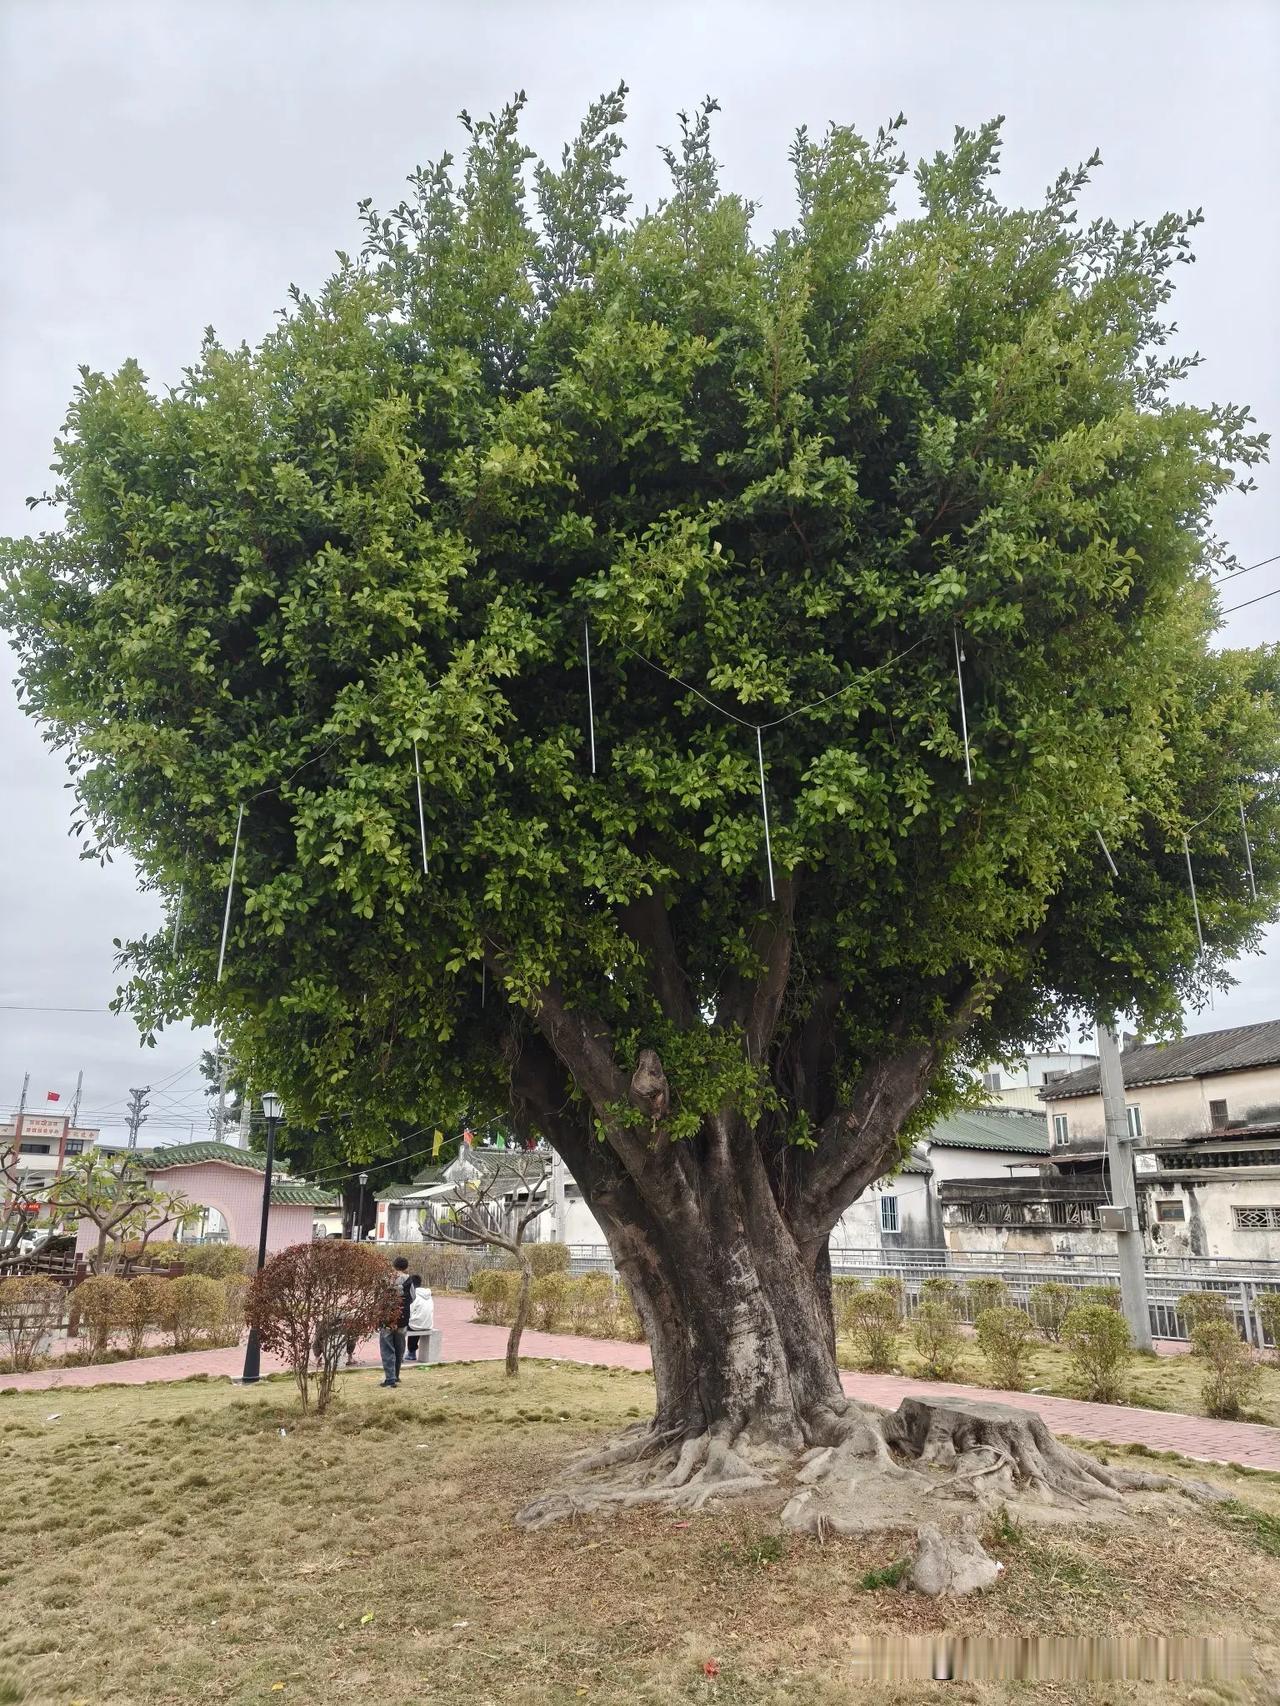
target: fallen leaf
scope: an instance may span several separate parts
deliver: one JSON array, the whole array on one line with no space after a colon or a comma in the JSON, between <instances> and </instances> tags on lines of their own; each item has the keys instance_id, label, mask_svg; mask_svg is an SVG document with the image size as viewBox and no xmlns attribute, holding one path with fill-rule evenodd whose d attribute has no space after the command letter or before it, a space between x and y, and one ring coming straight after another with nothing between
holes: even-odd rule
<instances>
[{"instance_id":1,"label":"fallen leaf","mask_svg":"<svg viewBox=\"0 0 1280 1706\"><path fill-rule=\"evenodd\" d=\"M460 1619L453 1622L452 1627L454 1629L463 1629L469 1627L469 1620L464 1619Z\"/></svg>"},{"instance_id":2,"label":"fallen leaf","mask_svg":"<svg viewBox=\"0 0 1280 1706\"><path fill-rule=\"evenodd\" d=\"M49 1414L46 1418L47 1421L55 1421L61 1418L61 1412L56 1412Z\"/></svg>"},{"instance_id":3,"label":"fallen leaf","mask_svg":"<svg viewBox=\"0 0 1280 1706\"><path fill-rule=\"evenodd\" d=\"M360 1617L360 1622L362 1626L371 1623L374 1619L375 1613L371 1611L367 1611Z\"/></svg>"},{"instance_id":4,"label":"fallen leaf","mask_svg":"<svg viewBox=\"0 0 1280 1706\"><path fill-rule=\"evenodd\" d=\"M705 1675L712 1678L717 1677L720 1673L720 1667L718 1661L713 1658L704 1662L703 1669Z\"/></svg>"},{"instance_id":5,"label":"fallen leaf","mask_svg":"<svg viewBox=\"0 0 1280 1706\"><path fill-rule=\"evenodd\" d=\"M686 1530L692 1525L687 1521L682 1521L671 1525L674 1530Z\"/></svg>"},{"instance_id":6,"label":"fallen leaf","mask_svg":"<svg viewBox=\"0 0 1280 1706\"><path fill-rule=\"evenodd\" d=\"M271 1685L271 1691L276 1692L285 1691L285 1682L276 1682Z\"/></svg>"}]
</instances>

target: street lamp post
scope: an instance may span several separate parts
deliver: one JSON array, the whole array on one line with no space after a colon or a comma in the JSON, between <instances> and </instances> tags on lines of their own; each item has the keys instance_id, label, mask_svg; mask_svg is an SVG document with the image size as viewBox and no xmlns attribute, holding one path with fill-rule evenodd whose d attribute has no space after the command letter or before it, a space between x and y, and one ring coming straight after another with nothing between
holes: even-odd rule
<instances>
[{"instance_id":1,"label":"street lamp post","mask_svg":"<svg viewBox=\"0 0 1280 1706\"><path fill-rule=\"evenodd\" d=\"M273 1093L267 1093L261 1098L266 1125L266 1153L257 1263L257 1271L265 1266L276 1134L283 1112L281 1098ZM245 1384L257 1382L260 1378L260 1345L257 1329L251 1326L247 1345L242 1379Z\"/></svg>"},{"instance_id":2,"label":"street lamp post","mask_svg":"<svg viewBox=\"0 0 1280 1706\"><path fill-rule=\"evenodd\" d=\"M358 1206L358 1211L355 1228L355 1241L363 1241L363 1203L364 1193L368 1180L368 1173L361 1171L358 1176L359 1189Z\"/></svg>"}]
</instances>

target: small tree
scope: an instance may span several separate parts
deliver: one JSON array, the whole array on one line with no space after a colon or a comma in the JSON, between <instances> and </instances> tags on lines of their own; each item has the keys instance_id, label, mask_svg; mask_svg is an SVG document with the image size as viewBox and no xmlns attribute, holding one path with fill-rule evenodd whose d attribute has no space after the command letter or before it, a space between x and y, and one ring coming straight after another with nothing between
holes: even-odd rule
<instances>
[{"instance_id":1,"label":"small tree","mask_svg":"<svg viewBox=\"0 0 1280 1706\"><path fill-rule=\"evenodd\" d=\"M190 1350L202 1336L216 1334L222 1326L226 1308L226 1293L222 1282L202 1275L187 1274L166 1282L162 1300L162 1326L171 1334L175 1353Z\"/></svg>"},{"instance_id":2,"label":"small tree","mask_svg":"<svg viewBox=\"0 0 1280 1706\"><path fill-rule=\"evenodd\" d=\"M85 1280L75 1291L75 1311L82 1331L88 1340L91 1361L95 1361L105 1354L113 1331L125 1324L127 1316L126 1302L128 1294L128 1282L114 1276L98 1275Z\"/></svg>"},{"instance_id":3,"label":"small tree","mask_svg":"<svg viewBox=\"0 0 1280 1706\"><path fill-rule=\"evenodd\" d=\"M324 1240L290 1247L273 1257L252 1280L246 1297L245 1316L250 1328L256 1328L262 1348L283 1357L295 1378L303 1411L310 1408L314 1377L316 1409L322 1412L328 1407L347 1336L363 1336L400 1318L401 1294L390 1267L377 1249L344 1241ZM312 1357L317 1363L313 1378Z\"/></svg>"},{"instance_id":4,"label":"small tree","mask_svg":"<svg viewBox=\"0 0 1280 1706\"><path fill-rule=\"evenodd\" d=\"M477 1163L464 1149L444 1175L451 1187L451 1195L422 1218L424 1236L452 1246L498 1248L514 1259L520 1275L515 1309L509 1333L505 1365L509 1378L519 1374L519 1345L528 1315L534 1267L525 1238L530 1226L550 1205L544 1191L550 1170L548 1159L534 1152L504 1153L502 1161Z\"/></svg>"},{"instance_id":5,"label":"small tree","mask_svg":"<svg viewBox=\"0 0 1280 1706\"><path fill-rule=\"evenodd\" d=\"M126 1350L131 1357L137 1357L142 1350L148 1330L162 1325L165 1317L166 1293L171 1282L151 1275L140 1275L127 1282L127 1294L122 1300L121 1323L126 1335Z\"/></svg>"},{"instance_id":6,"label":"small tree","mask_svg":"<svg viewBox=\"0 0 1280 1706\"><path fill-rule=\"evenodd\" d=\"M1261 1370L1250 1348L1242 1340L1233 1321L1211 1315L1197 1322L1192 1331L1191 1340L1193 1352L1206 1365L1201 1397L1207 1414L1214 1418L1235 1419L1241 1415L1250 1399L1255 1396L1261 1379Z\"/></svg>"},{"instance_id":7,"label":"small tree","mask_svg":"<svg viewBox=\"0 0 1280 1706\"><path fill-rule=\"evenodd\" d=\"M843 1310L850 1335L859 1354L859 1365L868 1371L883 1372L892 1368L897 1349L899 1318L897 1298L892 1291L875 1286L851 1288L843 1295Z\"/></svg>"},{"instance_id":8,"label":"small tree","mask_svg":"<svg viewBox=\"0 0 1280 1706\"><path fill-rule=\"evenodd\" d=\"M21 1158L15 1141L0 1149L0 1256L15 1251L48 1201L48 1181L40 1178L21 1165Z\"/></svg>"},{"instance_id":9,"label":"small tree","mask_svg":"<svg viewBox=\"0 0 1280 1706\"><path fill-rule=\"evenodd\" d=\"M975 1321L985 1310L1007 1308L1010 1302L1010 1293L1006 1282L998 1276L990 1275L975 1278L968 1281L965 1287L965 1294L971 1317Z\"/></svg>"},{"instance_id":10,"label":"small tree","mask_svg":"<svg viewBox=\"0 0 1280 1706\"><path fill-rule=\"evenodd\" d=\"M1033 1286L1029 1293L1030 1313L1035 1324L1050 1342L1060 1342L1065 1319L1073 1304L1074 1294L1072 1287L1060 1281L1048 1281Z\"/></svg>"},{"instance_id":11,"label":"small tree","mask_svg":"<svg viewBox=\"0 0 1280 1706\"><path fill-rule=\"evenodd\" d=\"M922 1361L924 1374L933 1379L950 1380L954 1374L960 1356L961 1340L957 1310L948 1302L934 1297L927 1297L919 1305L912 1319L910 1328L913 1344Z\"/></svg>"},{"instance_id":12,"label":"small tree","mask_svg":"<svg viewBox=\"0 0 1280 1706\"><path fill-rule=\"evenodd\" d=\"M1193 1340L1196 1328L1211 1321L1230 1323L1231 1314L1225 1293L1216 1291L1198 1291L1185 1294L1178 1299L1177 1312L1188 1328Z\"/></svg>"},{"instance_id":13,"label":"small tree","mask_svg":"<svg viewBox=\"0 0 1280 1706\"><path fill-rule=\"evenodd\" d=\"M167 1228L179 1229L194 1223L203 1211L179 1193L162 1191L151 1183L136 1155L107 1155L94 1150L72 1160L49 1190L49 1202L62 1214L88 1220L97 1229L98 1238L92 1266L99 1276L113 1271L125 1240L137 1241L140 1254L157 1234Z\"/></svg>"},{"instance_id":14,"label":"small tree","mask_svg":"<svg viewBox=\"0 0 1280 1706\"><path fill-rule=\"evenodd\" d=\"M1120 1289L1117 1284L1097 1284L1079 1288L1079 1302L1087 1306L1103 1307L1118 1313L1122 1311L1122 1301Z\"/></svg>"},{"instance_id":15,"label":"small tree","mask_svg":"<svg viewBox=\"0 0 1280 1706\"><path fill-rule=\"evenodd\" d=\"M31 1275L20 1275L0 1281L0 1328L14 1372L30 1371L43 1339L61 1323L66 1303L65 1289L53 1280Z\"/></svg>"},{"instance_id":16,"label":"small tree","mask_svg":"<svg viewBox=\"0 0 1280 1706\"><path fill-rule=\"evenodd\" d=\"M1122 1315L1105 1304L1087 1303L1076 1306L1068 1313L1063 1329L1063 1340L1068 1348L1075 1371L1084 1385L1086 1398L1099 1402L1114 1403L1122 1398L1124 1377L1132 1355L1132 1341L1128 1326Z\"/></svg>"},{"instance_id":17,"label":"small tree","mask_svg":"<svg viewBox=\"0 0 1280 1706\"><path fill-rule=\"evenodd\" d=\"M978 1341L996 1386L1002 1389L1020 1391L1026 1386L1035 1327L1021 1309L996 1307L982 1311L978 1316L976 1324Z\"/></svg>"}]
</instances>

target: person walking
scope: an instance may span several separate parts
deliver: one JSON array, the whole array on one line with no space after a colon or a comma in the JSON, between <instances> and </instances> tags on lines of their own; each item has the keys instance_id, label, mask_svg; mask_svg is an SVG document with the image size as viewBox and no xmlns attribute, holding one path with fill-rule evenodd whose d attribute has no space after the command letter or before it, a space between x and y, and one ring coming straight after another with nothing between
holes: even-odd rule
<instances>
[{"instance_id":1,"label":"person walking","mask_svg":"<svg viewBox=\"0 0 1280 1706\"><path fill-rule=\"evenodd\" d=\"M433 1328L433 1296L430 1288L424 1286L421 1275L415 1274L410 1277L414 1292L409 1316L406 1361L415 1362L419 1360L419 1341Z\"/></svg>"},{"instance_id":2,"label":"person walking","mask_svg":"<svg viewBox=\"0 0 1280 1706\"><path fill-rule=\"evenodd\" d=\"M409 1322L414 1290L408 1271L408 1263L405 1257L397 1255L392 1264L400 1296L399 1310L391 1322L381 1328L379 1334L379 1346L384 1375L383 1387L393 1388L398 1385L406 1346L406 1331Z\"/></svg>"}]
</instances>

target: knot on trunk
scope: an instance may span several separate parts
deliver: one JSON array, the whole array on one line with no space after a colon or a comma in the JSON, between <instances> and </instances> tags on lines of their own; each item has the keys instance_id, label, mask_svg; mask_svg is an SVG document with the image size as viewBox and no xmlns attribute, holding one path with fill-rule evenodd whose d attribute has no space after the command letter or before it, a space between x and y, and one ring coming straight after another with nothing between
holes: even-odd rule
<instances>
[{"instance_id":1,"label":"knot on trunk","mask_svg":"<svg viewBox=\"0 0 1280 1706\"><path fill-rule=\"evenodd\" d=\"M666 1118L670 1104L669 1085L659 1055L652 1049L643 1049L640 1054L630 1087L632 1099L655 1124Z\"/></svg>"}]
</instances>

